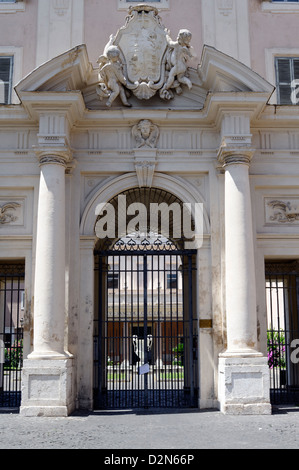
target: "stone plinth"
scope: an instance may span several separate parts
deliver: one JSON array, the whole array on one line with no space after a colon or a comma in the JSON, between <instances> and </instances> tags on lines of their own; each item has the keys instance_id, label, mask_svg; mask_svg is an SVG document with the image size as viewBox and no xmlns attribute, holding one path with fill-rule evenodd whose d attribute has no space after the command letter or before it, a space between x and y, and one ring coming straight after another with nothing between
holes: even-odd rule
<instances>
[{"instance_id":1,"label":"stone plinth","mask_svg":"<svg viewBox=\"0 0 299 470\"><path fill-rule=\"evenodd\" d=\"M269 394L270 386L269 370L266 357L219 357L219 392L220 410L226 414L240 415L242 414L247 415L264 414L269 415L272 411Z\"/></svg>"},{"instance_id":2,"label":"stone plinth","mask_svg":"<svg viewBox=\"0 0 299 470\"><path fill-rule=\"evenodd\" d=\"M67 358L56 360L35 360L29 359L24 361L24 368L22 374L22 405L20 409L20 414L24 416L33 417L45 416L48 417L66 417L76 408L72 391L73 371L73 363L72 359Z\"/></svg>"}]
</instances>

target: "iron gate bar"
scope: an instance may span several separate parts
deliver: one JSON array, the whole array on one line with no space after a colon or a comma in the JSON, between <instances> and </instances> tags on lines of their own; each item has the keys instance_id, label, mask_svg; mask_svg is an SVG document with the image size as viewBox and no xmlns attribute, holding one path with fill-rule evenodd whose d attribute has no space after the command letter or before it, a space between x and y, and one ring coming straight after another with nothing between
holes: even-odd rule
<instances>
[{"instance_id":1,"label":"iron gate bar","mask_svg":"<svg viewBox=\"0 0 299 470\"><path fill-rule=\"evenodd\" d=\"M189 294L188 298L189 302L189 335L191 340L192 337L192 344L189 344L189 353L190 371L191 375L190 379L191 391L190 389L191 395L191 400L193 403L194 397L194 384L193 363L193 347L194 349L193 340L193 320L192 322L193 317L190 313L191 312L193 311L192 286L192 282L188 282L189 290ZM190 277L188 278L191 279L192 277L192 258L189 254L188 259L188 273Z\"/></svg>"},{"instance_id":2,"label":"iron gate bar","mask_svg":"<svg viewBox=\"0 0 299 470\"><path fill-rule=\"evenodd\" d=\"M147 313L147 309L148 305L147 304L148 300L147 295L148 294L147 289L147 273L148 275L147 268L147 258L145 254L143 257L144 264L143 262L143 284L144 300L144 304L143 321L144 325L143 329L144 333L144 363L147 364L148 362L148 358L147 337L147 320L148 322ZM145 391L144 396L144 407L148 409L148 375L144 373L144 387Z\"/></svg>"},{"instance_id":3,"label":"iron gate bar","mask_svg":"<svg viewBox=\"0 0 299 470\"><path fill-rule=\"evenodd\" d=\"M24 283L25 274L24 264L0 264L0 294L3 300L0 312L0 335L2 355L5 362L0 364L0 408L19 408L21 400L21 374L23 355L23 330L20 313L21 295L25 288L20 284Z\"/></svg>"},{"instance_id":4,"label":"iron gate bar","mask_svg":"<svg viewBox=\"0 0 299 470\"><path fill-rule=\"evenodd\" d=\"M291 343L293 339L299 338L299 261L292 261L294 262L272 263L266 263L266 287L268 307L268 318L269 322L267 335L268 347L268 353L271 383L270 394L272 404L299 404L299 365L291 362Z\"/></svg>"},{"instance_id":5,"label":"iron gate bar","mask_svg":"<svg viewBox=\"0 0 299 470\"><path fill-rule=\"evenodd\" d=\"M197 269L192 267L192 257L197 250L151 250L138 250L129 249L96 251L98 261L95 269L98 273L99 303L99 317L95 320L98 325L95 332L95 341L98 345L98 357L95 361L95 404L101 408L138 407L158 406L163 407L185 405L182 401L179 366L182 359L183 383L189 382L189 398L186 403L190 406L196 406L193 350L197 331L193 332L193 328L196 324L196 318L193 318L192 287L192 272ZM142 327L144 364L150 364L151 375L134 376L132 368L132 379L128 379L129 370L125 367L122 378L121 362L132 356L133 348L130 338L130 329L133 336L133 324L137 325L137 335ZM115 296L115 283L112 281L112 306L111 313L107 315L112 315L112 324L109 324L109 318L103 310L104 300L108 294L103 293L103 279L108 273L107 263L110 256L112 257L112 280L115 273L118 273L118 302ZM179 260L181 256L182 260L181 281L182 285L181 302L179 306ZM106 358L111 350L113 355L110 382ZM170 360L169 373L166 366L162 375L160 367L154 367L156 359L166 365ZM123 294L124 302L123 311L121 305L121 279L125 279L126 287ZM177 350L177 374L174 373L173 353L175 345ZM184 342L184 356L179 356L180 333ZM168 308L166 295L167 273L169 273L169 303ZM134 310L134 295L133 288L134 278L136 281L137 303ZM188 306L186 306L186 273L189 279ZM148 338L149 332L153 338L151 349L148 349ZM176 273L176 286L172 284L172 273ZM154 298L154 275L158 283ZM130 282L131 288L130 296L126 293ZM161 289L161 279L163 279L164 290ZM165 266L169 257L169 267ZM109 340L109 330L113 336ZM185 356L188 349L189 359ZM117 302L119 310L116 314ZM154 306L155 300L158 308ZM143 303L139 304L142 297ZM125 260L123 266L121 260Z\"/></svg>"}]
</instances>

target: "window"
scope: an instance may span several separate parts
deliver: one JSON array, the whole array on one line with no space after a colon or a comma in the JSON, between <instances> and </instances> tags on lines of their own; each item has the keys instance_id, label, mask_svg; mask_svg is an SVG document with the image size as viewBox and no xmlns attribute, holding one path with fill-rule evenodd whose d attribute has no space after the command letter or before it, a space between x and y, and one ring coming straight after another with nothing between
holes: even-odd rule
<instances>
[{"instance_id":1,"label":"window","mask_svg":"<svg viewBox=\"0 0 299 470\"><path fill-rule=\"evenodd\" d=\"M299 104L299 58L287 57L276 57L275 62L276 75L277 93L277 100L278 104L285 105Z\"/></svg>"},{"instance_id":2,"label":"window","mask_svg":"<svg viewBox=\"0 0 299 470\"><path fill-rule=\"evenodd\" d=\"M118 289L119 287L119 274L117 273L109 273L108 276L107 283L108 289Z\"/></svg>"},{"instance_id":3,"label":"window","mask_svg":"<svg viewBox=\"0 0 299 470\"><path fill-rule=\"evenodd\" d=\"M274 13L299 13L299 0L274 0L270 1L262 1L262 11Z\"/></svg>"},{"instance_id":4,"label":"window","mask_svg":"<svg viewBox=\"0 0 299 470\"><path fill-rule=\"evenodd\" d=\"M12 81L13 67L13 56L1 56L0 59L0 104L10 104L11 102Z\"/></svg>"},{"instance_id":5,"label":"window","mask_svg":"<svg viewBox=\"0 0 299 470\"><path fill-rule=\"evenodd\" d=\"M18 11L24 11L25 9L25 1L17 0L0 0L0 14L1 12L8 13L14 13Z\"/></svg>"},{"instance_id":6,"label":"window","mask_svg":"<svg viewBox=\"0 0 299 470\"><path fill-rule=\"evenodd\" d=\"M176 289L177 287L177 274L175 273L169 273L171 274L167 274L167 289Z\"/></svg>"}]
</instances>

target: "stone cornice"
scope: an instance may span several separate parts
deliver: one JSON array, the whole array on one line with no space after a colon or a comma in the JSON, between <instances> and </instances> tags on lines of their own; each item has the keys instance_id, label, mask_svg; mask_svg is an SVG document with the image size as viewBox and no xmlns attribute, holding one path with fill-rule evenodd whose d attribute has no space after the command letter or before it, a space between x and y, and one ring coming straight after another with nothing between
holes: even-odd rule
<instances>
[{"instance_id":1,"label":"stone cornice","mask_svg":"<svg viewBox=\"0 0 299 470\"><path fill-rule=\"evenodd\" d=\"M41 115L50 114L64 115L67 119L71 128L78 120L81 120L84 114L85 107L82 95L80 91L73 91L69 92L22 92L21 94L22 104L29 116L34 122L38 123Z\"/></svg>"},{"instance_id":2,"label":"stone cornice","mask_svg":"<svg viewBox=\"0 0 299 470\"><path fill-rule=\"evenodd\" d=\"M242 112L251 112L251 130L264 129L273 131L285 129L298 129L299 116L297 106L284 106L264 105L266 97L256 93L238 93L234 94L226 93L211 94L207 98L204 108L200 110L183 110L147 109L147 117L159 125L178 125L185 127L193 126L212 130L220 126L223 111L231 109ZM74 99L73 106L69 107L67 114L70 118L70 124L74 124L77 130L84 129L92 129L105 128L111 126L124 126L126 121L133 122L144 118L144 112L139 109L123 109L97 110L86 110L80 92L70 93ZM2 128L13 129L20 126L24 128L35 129L39 121L39 114L48 110L51 114L57 110L63 111L67 102L65 93L56 93L56 100L53 93L41 92L36 98L36 102L0 108L0 122ZM30 91L24 101L30 98ZM52 105L49 105L52 97Z\"/></svg>"}]
</instances>

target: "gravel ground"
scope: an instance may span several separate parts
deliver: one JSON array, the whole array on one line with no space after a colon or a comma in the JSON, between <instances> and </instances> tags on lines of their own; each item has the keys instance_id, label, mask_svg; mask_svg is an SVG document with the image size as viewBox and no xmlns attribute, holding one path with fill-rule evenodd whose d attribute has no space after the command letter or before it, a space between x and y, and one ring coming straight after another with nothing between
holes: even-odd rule
<instances>
[{"instance_id":1,"label":"gravel ground","mask_svg":"<svg viewBox=\"0 0 299 470\"><path fill-rule=\"evenodd\" d=\"M120 412L101 412L85 413L77 412L67 418L33 418L21 417L18 413L0 413L0 449L103 449L107 450L144 449L180 450L206 449L299 449L299 408L294 409L283 409L268 416L230 416L224 415L217 411L196 411L146 412L129 410Z\"/></svg>"}]
</instances>

